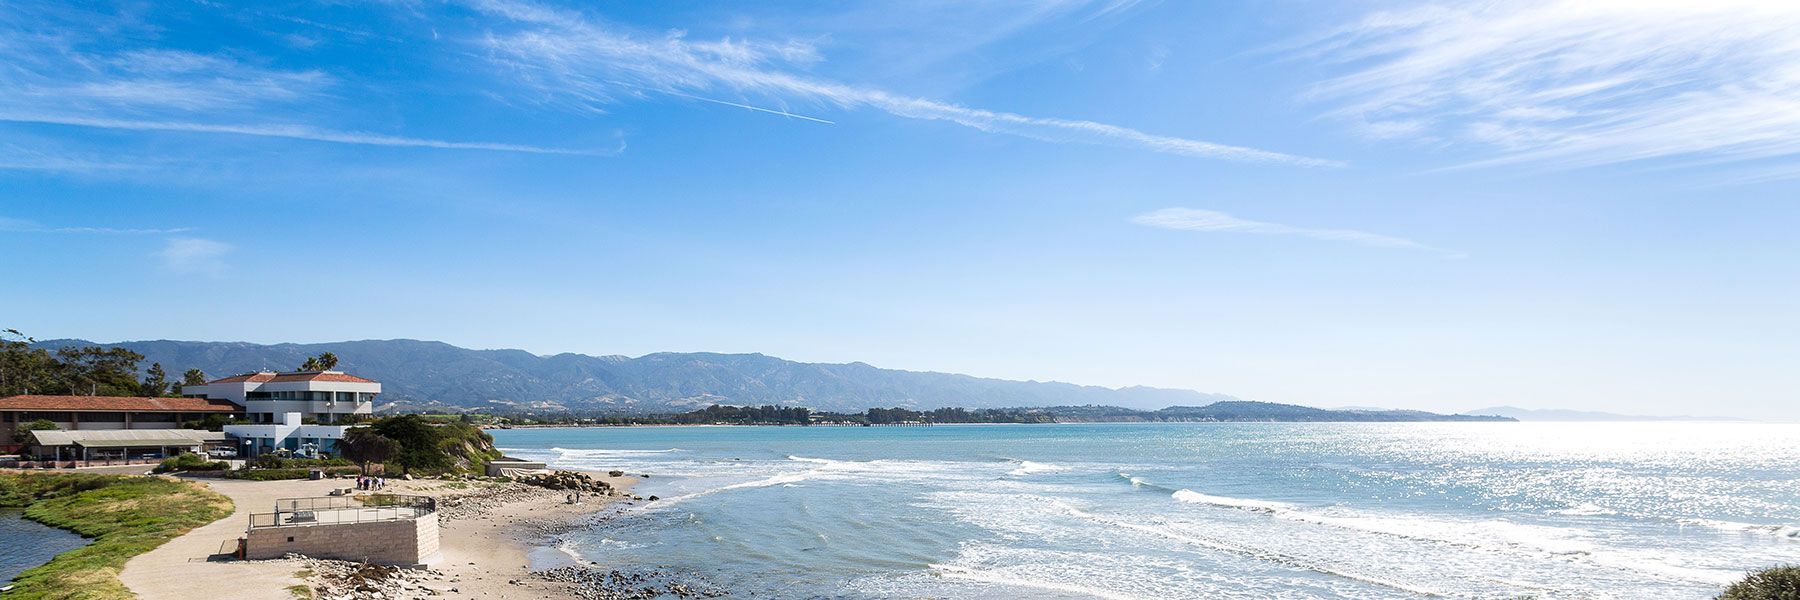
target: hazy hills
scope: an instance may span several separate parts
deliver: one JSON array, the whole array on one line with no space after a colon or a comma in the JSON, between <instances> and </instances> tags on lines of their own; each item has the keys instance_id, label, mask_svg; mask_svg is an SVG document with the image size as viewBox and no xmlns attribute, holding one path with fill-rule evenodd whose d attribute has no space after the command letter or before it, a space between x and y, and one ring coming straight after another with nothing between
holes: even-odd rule
<instances>
[{"instance_id":1,"label":"hazy hills","mask_svg":"<svg viewBox=\"0 0 1800 600\"><path fill-rule=\"evenodd\" d=\"M292 370L309 356L329 351L340 357L339 369L383 382L383 400L405 408L530 408L553 410L641 412L683 410L714 403L797 405L821 410L855 412L874 406L925 409L950 406L974 408L1074 405L1109 405L1153 410L1174 405L1203 405L1236 398L1187 390L1134 387L1116 389L1054 382L1012 381L943 373L883 369L859 362L843 364L801 363L758 354L659 353L636 357L565 354L541 356L520 350L471 350L440 342L412 340L371 340L308 344L272 344L154 340L102 344L130 348L174 373L198 367L213 378L263 369ZM83 340L52 340L39 343L47 347L94 344Z\"/></svg>"}]
</instances>

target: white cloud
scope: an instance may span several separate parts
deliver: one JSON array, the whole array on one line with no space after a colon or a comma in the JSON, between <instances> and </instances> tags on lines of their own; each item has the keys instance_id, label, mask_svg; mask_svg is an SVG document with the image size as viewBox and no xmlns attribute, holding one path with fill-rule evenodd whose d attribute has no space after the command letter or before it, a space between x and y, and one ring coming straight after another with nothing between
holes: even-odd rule
<instances>
[{"instance_id":1,"label":"white cloud","mask_svg":"<svg viewBox=\"0 0 1800 600\"><path fill-rule=\"evenodd\" d=\"M549 101L570 101L589 109L621 98L646 95L644 90L689 95L726 91L778 102L802 102L844 109L870 108L907 118L944 121L984 131L1046 140L1122 146L1193 157L1312 166L1339 166L1340 162L1152 133L1096 121L1040 117L968 107L945 101L897 94L873 87L852 85L799 74L799 69L817 60L816 51L791 43L769 43L734 40L715 42L689 41L681 31L658 37L623 31L576 14L509 0L476 1L475 8L515 24L515 30L491 34L482 40L497 63L538 90Z\"/></svg>"},{"instance_id":2,"label":"white cloud","mask_svg":"<svg viewBox=\"0 0 1800 600\"><path fill-rule=\"evenodd\" d=\"M177 237L168 240L165 246L158 254L164 269L180 275L203 275L211 277L220 277L226 272L226 265L223 258L235 248L231 245L223 242L199 238Z\"/></svg>"},{"instance_id":3,"label":"white cloud","mask_svg":"<svg viewBox=\"0 0 1800 600\"><path fill-rule=\"evenodd\" d=\"M1187 208L1166 208L1132 217L1131 222L1140 225L1167 229L1188 231L1296 236L1322 240L1344 242L1376 247L1418 250L1443 253L1452 257L1462 257L1408 239L1356 230L1308 228L1242 219L1222 212Z\"/></svg>"},{"instance_id":4,"label":"white cloud","mask_svg":"<svg viewBox=\"0 0 1800 600\"><path fill-rule=\"evenodd\" d=\"M1307 97L1333 105L1332 114L1352 121L1373 137L1409 136L1427 141L1458 140L1496 149L1500 154L1477 165L1532 162L1569 168L1645 160L1731 162L1770 159L1789 161L1800 154L1800 34L1800 2L1755 0L1525 0L1448 6L1434 4L1370 14L1355 23L1299 45L1292 55L1345 65L1348 73L1319 83Z\"/></svg>"},{"instance_id":5,"label":"white cloud","mask_svg":"<svg viewBox=\"0 0 1800 600\"><path fill-rule=\"evenodd\" d=\"M127 228L76 226L48 226L29 220L4 217L0 217L0 232L30 233L131 235L180 233L190 231L190 228Z\"/></svg>"}]
</instances>

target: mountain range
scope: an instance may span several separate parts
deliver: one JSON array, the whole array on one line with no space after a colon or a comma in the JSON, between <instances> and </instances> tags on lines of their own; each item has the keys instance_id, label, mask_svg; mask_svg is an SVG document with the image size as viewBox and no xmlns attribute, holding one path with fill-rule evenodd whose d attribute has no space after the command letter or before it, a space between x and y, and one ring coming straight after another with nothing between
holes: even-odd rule
<instances>
[{"instance_id":1,"label":"mountain range","mask_svg":"<svg viewBox=\"0 0 1800 600\"><path fill-rule=\"evenodd\" d=\"M658 353L638 357L585 355L569 353L542 356L515 349L485 350L467 349L440 342L403 339L300 344L268 344L155 340L97 344L86 340L64 339L39 342L42 347L101 345L127 348L146 356L142 364L160 363L172 375L197 367L213 378L262 370L294 370L308 357L331 351L341 360L337 369L383 382L383 410L464 409L617 412L683 411L712 404L805 406L816 410L854 412L875 406L921 409L955 406L974 408L1071 405L1111 405L1143 409L1208 404L1237 398L1188 390L1141 387L1109 388L1056 382L1014 381L955 374L884 369L859 362L841 364L803 363L758 354Z\"/></svg>"},{"instance_id":2,"label":"mountain range","mask_svg":"<svg viewBox=\"0 0 1800 600\"><path fill-rule=\"evenodd\" d=\"M300 344L268 344L158 340L97 343L75 339L39 341L39 347L106 346L127 348L145 356L142 366L159 363L172 375L197 367L213 378L265 370L292 371L309 358L329 351L339 358L337 369L383 382L380 411L455 411L617 413L678 413L713 404L802 406L821 411L853 413L878 406L925 410L942 407L985 408L1046 407L1060 418L1089 421L1407 421L1512 419L1393 410L1330 410L1293 405L1246 401L1228 395L1141 386L1110 388L1057 382L1015 381L945 373L883 369L859 362L837 364L796 362L759 354L657 353L639 357L562 354L543 356L516 349L484 350L462 348L441 342L403 339Z\"/></svg>"}]
</instances>

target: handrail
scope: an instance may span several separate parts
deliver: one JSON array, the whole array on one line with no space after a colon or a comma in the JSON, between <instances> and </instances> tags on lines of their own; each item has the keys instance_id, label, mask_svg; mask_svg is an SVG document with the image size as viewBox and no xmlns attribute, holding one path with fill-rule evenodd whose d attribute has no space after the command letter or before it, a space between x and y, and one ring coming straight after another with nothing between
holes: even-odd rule
<instances>
[{"instance_id":1,"label":"handrail","mask_svg":"<svg viewBox=\"0 0 1800 600\"><path fill-rule=\"evenodd\" d=\"M415 519L436 512L436 499L428 496L394 495L383 494L384 502L378 506L365 505L361 501L371 497L318 497L277 499L273 513L250 513L249 529L279 527L347 524Z\"/></svg>"}]
</instances>

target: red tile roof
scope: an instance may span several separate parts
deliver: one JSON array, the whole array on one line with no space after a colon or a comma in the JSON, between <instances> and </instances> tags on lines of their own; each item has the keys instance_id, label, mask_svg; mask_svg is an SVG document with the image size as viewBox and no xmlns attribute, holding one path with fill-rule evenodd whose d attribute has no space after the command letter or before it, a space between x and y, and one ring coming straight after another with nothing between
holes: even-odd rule
<instances>
[{"instance_id":1,"label":"red tile roof","mask_svg":"<svg viewBox=\"0 0 1800 600\"><path fill-rule=\"evenodd\" d=\"M258 383L270 381L275 378L277 374L270 372L259 372L222 378L210 382L207 384L254 382Z\"/></svg>"},{"instance_id":2,"label":"red tile roof","mask_svg":"<svg viewBox=\"0 0 1800 600\"><path fill-rule=\"evenodd\" d=\"M355 383L377 383L375 381L338 372L324 371L326 372L303 372L279 374L268 380L274 382L309 381Z\"/></svg>"},{"instance_id":3,"label":"red tile roof","mask_svg":"<svg viewBox=\"0 0 1800 600\"><path fill-rule=\"evenodd\" d=\"M18 395L0 398L0 410L17 411L123 412L187 412L228 413L240 411L237 406L227 401L202 398L170 398L41 395Z\"/></svg>"}]
</instances>

